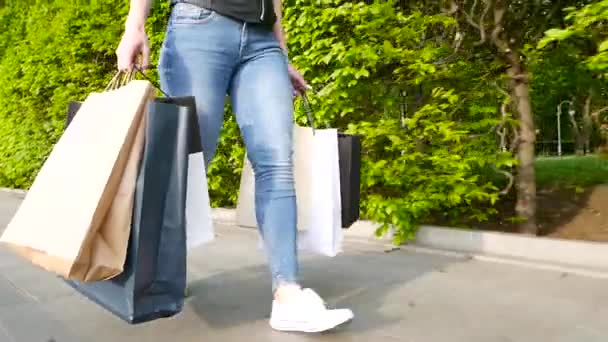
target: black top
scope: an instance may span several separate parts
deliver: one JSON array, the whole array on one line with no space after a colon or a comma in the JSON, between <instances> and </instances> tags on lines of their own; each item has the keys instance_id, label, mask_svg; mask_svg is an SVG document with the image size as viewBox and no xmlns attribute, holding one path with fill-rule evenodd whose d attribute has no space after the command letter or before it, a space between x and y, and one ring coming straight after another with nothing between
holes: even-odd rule
<instances>
[{"instance_id":1,"label":"black top","mask_svg":"<svg viewBox=\"0 0 608 342\"><path fill-rule=\"evenodd\" d=\"M180 2L187 3L210 9L227 16L249 23L266 24L264 25L272 26L275 22L277 18L274 11L273 0L170 0L171 4L174 4Z\"/></svg>"}]
</instances>

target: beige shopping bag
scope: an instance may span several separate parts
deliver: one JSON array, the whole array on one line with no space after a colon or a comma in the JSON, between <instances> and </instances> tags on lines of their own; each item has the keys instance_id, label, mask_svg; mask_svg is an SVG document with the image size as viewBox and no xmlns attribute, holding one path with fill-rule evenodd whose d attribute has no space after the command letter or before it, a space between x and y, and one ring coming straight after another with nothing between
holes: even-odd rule
<instances>
[{"instance_id":1,"label":"beige shopping bag","mask_svg":"<svg viewBox=\"0 0 608 342\"><path fill-rule=\"evenodd\" d=\"M154 97L154 87L147 81L132 81L126 85L114 90L89 95L43 165L20 207L0 239L34 264L68 279L88 282L109 279L121 273L125 261L130 229L134 190L143 146L146 104Z\"/></svg>"}]
</instances>

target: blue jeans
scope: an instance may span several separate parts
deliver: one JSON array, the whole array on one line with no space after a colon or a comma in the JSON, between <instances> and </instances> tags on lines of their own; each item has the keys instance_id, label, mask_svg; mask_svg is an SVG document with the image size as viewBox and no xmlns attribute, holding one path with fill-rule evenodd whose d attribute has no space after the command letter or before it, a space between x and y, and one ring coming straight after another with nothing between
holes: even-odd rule
<instances>
[{"instance_id":1,"label":"blue jeans","mask_svg":"<svg viewBox=\"0 0 608 342\"><path fill-rule=\"evenodd\" d=\"M252 25L228 18L210 10L179 2L172 10L159 62L159 74L163 90L171 96L195 96L203 148L207 165L212 160L216 150L223 121L225 98L229 96L255 175L255 202L257 222L267 252L273 287L296 283L298 268L297 254L296 205L293 174L292 145L293 123L293 89L287 71L287 60L270 28Z\"/></svg>"}]
</instances>

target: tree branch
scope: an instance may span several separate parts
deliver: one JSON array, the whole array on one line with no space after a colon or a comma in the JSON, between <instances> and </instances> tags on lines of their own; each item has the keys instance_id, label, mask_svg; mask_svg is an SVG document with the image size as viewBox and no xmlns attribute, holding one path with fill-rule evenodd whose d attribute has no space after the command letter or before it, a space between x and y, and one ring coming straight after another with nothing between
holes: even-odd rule
<instances>
[{"instance_id":1,"label":"tree branch","mask_svg":"<svg viewBox=\"0 0 608 342\"><path fill-rule=\"evenodd\" d=\"M507 178L509 182L507 186L499 193L502 195L506 195L509 193L513 186L515 181L513 174L509 172L502 170L500 170L493 166L493 169L498 173L503 175Z\"/></svg>"},{"instance_id":2,"label":"tree branch","mask_svg":"<svg viewBox=\"0 0 608 342\"><path fill-rule=\"evenodd\" d=\"M507 98L511 98L511 96L507 91L503 89L495 82L493 82L494 87Z\"/></svg>"},{"instance_id":3,"label":"tree branch","mask_svg":"<svg viewBox=\"0 0 608 342\"><path fill-rule=\"evenodd\" d=\"M484 44L487 40L487 35L485 25L485 21L492 7L492 0L484 0L486 6L485 7L480 19L479 29L481 37L479 42L475 43L474 46L478 46Z\"/></svg>"},{"instance_id":4,"label":"tree branch","mask_svg":"<svg viewBox=\"0 0 608 342\"><path fill-rule=\"evenodd\" d=\"M591 115L591 117L595 120L599 120L599 115L604 112L607 111L608 111L608 106L596 111L594 111Z\"/></svg>"},{"instance_id":5,"label":"tree branch","mask_svg":"<svg viewBox=\"0 0 608 342\"><path fill-rule=\"evenodd\" d=\"M506 10L504 6L503 0L496 0L494 8L494 29L492 32L491 37L493 42L498 48L503 51L499 51L503 53L508 53L510 49L509 49L508 45L504 40L500 39L500 35L501 35L504 29L504 23L503 21Z\"/></svg>"},{"instance_id":6,"label":"tree branch","mask_svg":"<svg viewBox=\"0 0 608 342\"><path fill-rule=\"evenodd\" d=\"M468 12L457 4L455 0L450 0L450 9L451 15L459 11L462 13L467 23L479 31L481 37L480 41L473 45L478 46L484 44L487 40L487 34L485 26L485 20L490 11L493 0L481 0L485 2L485 7L480 17L479 22L475 22L475 13L478 6L479 0L474 0L474 1L469 12Z\"/></svg>"},{"instance_id":7,"label":"tree branch","mask_svg":"<svg viewBox=\"0 0 608 342\"><path fill-rule=\"evenodd\" d=\"M498 126L497 129L497 134L500 138L500 150L504 152L508 151L507 150L507 140L506 142L507 129L506 127L508 115L507 112L507 108L509 104L507 101L502 104L501 109L501 121Z\"/></svg>"}]
</instances>

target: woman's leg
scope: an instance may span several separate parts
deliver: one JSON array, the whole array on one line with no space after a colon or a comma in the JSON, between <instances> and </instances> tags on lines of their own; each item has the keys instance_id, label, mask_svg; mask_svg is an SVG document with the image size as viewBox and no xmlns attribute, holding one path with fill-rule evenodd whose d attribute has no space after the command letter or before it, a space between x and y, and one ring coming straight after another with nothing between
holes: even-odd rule
<instances>
[{"instance_id":1,"label":"woman's leg","mask_svg":"<svg viewBox=\"0 0 608 342\"><path fill-rule=\"evenodd\" d=\"M239 61L240 31L239 25L233 21L223 17L212 11L196 6L184 3L178 3L173 7L161 53L159 65L159 73L162 89L171 96L194 96L196 104L205 161L208 165L215 154L223 121L224 108L227 92L232 75Z\"/></svg>"},{"instance_id":2,"label":"woman's leg","mask_svg":"<svg viewBox=\"0 0 608 342\"><path fill-rule=\"evenodd\" d=\"M319 296L310 289L302 290L298 284L297 236L296 223L297 216L293 172L293 92L287 69L287 61L272 33L264 28L244 26L241 53L241 63L235 74L230 86L230 93L237 118L255 174L256 203L256 213L259 229L265 243L275 296L270 324L274 329L308 332L325 331L352 319L352 312L348 310L328 310Z\"/></svg>"},{"instance_id":3,"label":"woman's leg","mask_svg":"<svg viewBox=\"0 0 608 342\"><path fill-rule=\"evenodd\" d=\"M225 101L230 80L238 62L238 52L240 32L238 25L219 16L213 12L190 4L180 3L174 6L169 21L161 52L158 70L162 89L171 96L194 96L195 100L202 144L205 159L206 169L213 158L216 150L223 121Z\"/></svg>"},{"instance_id":4,"label":"woman's leg","mask_svg":"<svg viewBox=\"0 0 608 342\"><path fill-rule=\"evenodd\" d=\"M266 248L272 279L273 291L284 285L296 285L298 268L296 235L296 202L294 186L292 152L293 112L293 101L290 81L286 72L285 58L279 50L269 50L261 56L244 61L236 73L231 84L231 96L238 123L246 145L248 156L252 164L255 176L255 204L258 226Z\"/></svg>"}]
</instances>

